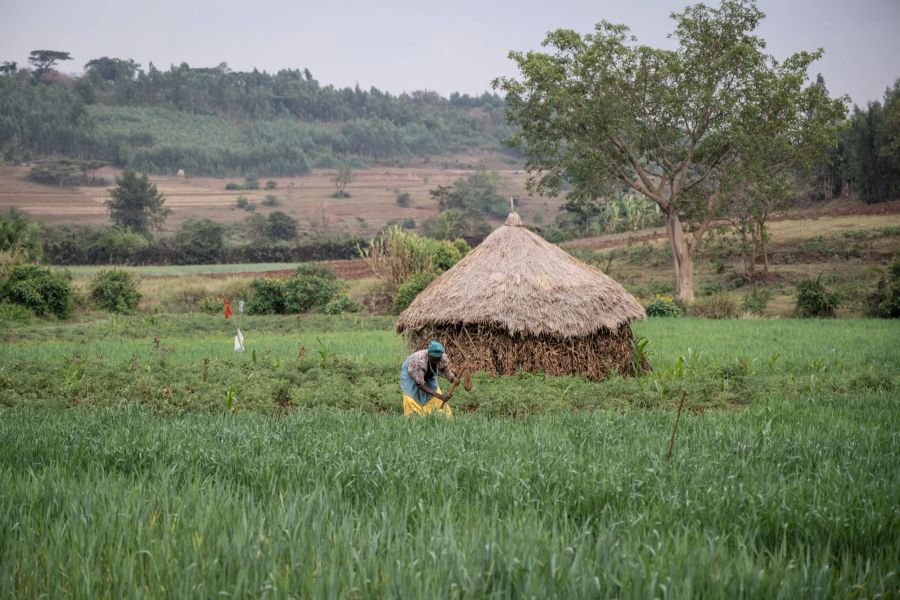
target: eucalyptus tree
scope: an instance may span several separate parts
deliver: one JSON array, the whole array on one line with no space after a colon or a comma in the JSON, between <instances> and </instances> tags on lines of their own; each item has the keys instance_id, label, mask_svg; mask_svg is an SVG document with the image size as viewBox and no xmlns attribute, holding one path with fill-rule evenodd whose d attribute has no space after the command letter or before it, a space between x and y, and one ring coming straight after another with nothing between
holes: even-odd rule
<instances>
[{"instance_id":1,"label":"eucalyptus tree","mask_svg":"<svg viewBox=\"0 0 900 600\"><path fill-rule=\"evenodd\" d=\"M799 158L831 142L836 118L844 113L844 101L830 99L822 88L807 83L807 68L823 51L799 52L780 62L765 52L765 41L754 33L764 16L752 1L724 0L717 9L699 3L673 15L675 49L660 49L638 44L626 26L601 21L590 35L562 29L548 33L543 45L552 51L511 52L522 79L500 77L493 85L506 93L508 122L520 129L509 142L525 149L530 190L553 195L564 192L571 203L598 204L616 188L630 188L657 203L665 218L665 227L672 251L677 295L685 301L693 301L693 253L713 222L726 213L748 177L781 172L781 163ZM779 149L770 155L768 147Z\"/></svg>"}]
</instances>

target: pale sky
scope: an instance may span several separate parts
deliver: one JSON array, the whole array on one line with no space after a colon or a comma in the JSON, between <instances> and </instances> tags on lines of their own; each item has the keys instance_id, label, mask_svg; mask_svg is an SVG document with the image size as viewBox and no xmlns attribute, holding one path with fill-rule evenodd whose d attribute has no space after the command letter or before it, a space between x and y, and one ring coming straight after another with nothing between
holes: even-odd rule
<instances>
[{"instance_id":1,"label":"pale sky","mask_svg":"<svg viewBox=\"0 0 900 600\"><path fill-rule=\"evenodd\" d=\"M507 55L510 50L538 49L547 31L563 27L586 33L601 19L628 25L641 43L664 48L673 45L666 37L673 29L669 14L691 3L678 0L403 0L257 1L209 0L0 0L0 62L10 60L25 66L31 49L68 50L75 60L61 65L60 70L79 74L88 60L104 56L135 59L145 70L151 60L160 70L185 61L195 67L210 67L226 61L232 70L308 68L322 85L374 87L396 94L424 89L446 96L455 91L472 94L488 91L494 77L517 75ZM833 96L848 94L857 105L882 98L885 90L900 74L900 0L759 0L758 5L767 16L758 33L768 41L768 51L780 60L799 50L825 49L825 56L812 66L811 77L821 71Z\"/></svg>"}]
</instances>

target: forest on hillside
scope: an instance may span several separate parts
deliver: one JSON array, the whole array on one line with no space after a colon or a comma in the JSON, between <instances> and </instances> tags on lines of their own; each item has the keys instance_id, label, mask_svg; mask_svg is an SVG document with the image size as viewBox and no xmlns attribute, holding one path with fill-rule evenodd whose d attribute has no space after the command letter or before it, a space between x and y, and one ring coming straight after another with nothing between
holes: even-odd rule
<instances>
[{"instance_id":1,"label":"forest on hillside","mask_svg":"<svg viewBox=\"0 0 900 600\"><path fill-rule=\"evenodd\" d=\"M501 145L508 132L504 124L503 99L488 93L475 97L453 93L448 99L428 90L394 95L377 89L343 88L320 84L307 69L291 69L272 74L260 71L232 72L224 63L214 68L194 68L185 63L163 71L151 64L145 70L131 60L104 57L88 61L81 76L62 75L55 67L70 58L68 52L34 51L29 69L8 61L0 65L0 159L6 162L27 161L50 155L99 160L152 173L174 173L180 169L194 175L234 175L285 176L306 173L310 168L354 164L483 149L513 153Z\"/></svg>"}]
</instances>

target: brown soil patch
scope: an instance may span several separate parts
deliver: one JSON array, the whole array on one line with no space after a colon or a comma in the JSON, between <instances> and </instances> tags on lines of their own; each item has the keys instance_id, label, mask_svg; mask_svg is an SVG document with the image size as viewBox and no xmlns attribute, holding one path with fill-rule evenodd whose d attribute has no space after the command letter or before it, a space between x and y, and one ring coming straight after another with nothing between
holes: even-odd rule
<instances>
[{"instance_id":1,"label":"brown soil patch","mask_svg":"<svg viewBox=\"0 0 900 600\"><path fill-rule=\"evenodd\" d=\"M224 190L227 182L242 183L242 178L186 177L151 175L150 179L166 197L166 206L173 210L165 225L165 231L175 231L185 220L205 218L228 224L241 223L254 213L235 208L239 195L256 204L256 213L265 215L277 209L296 218L301 232L339 234L372 235L389 222L414 219L418 228L428 218L437 214L437 206L428 193L439 185L448 185L475 172L475 168L445 168L436 159L432 162L402 166L385 166L353 170L351 183L345 188L350 198L334 199L333 170L316 170L305 176L288 178L273 178L277 185L275 190ZM14 206L47 224L100 224L109 222L106 204L109 187L55 187L32 182L27 179L28 166L2 166L0 170L0 212ZM526 172L495 164L501 180L498 192L505 197L514 195L520 198L518 209L524 220L530 223L539 212L547 222L555 217L562 200L531 197L525 189ZM400 207L395 203L398 193L408 193L412 199L408 207ZM99 175L112 182L119 173L112 169L103 169ZM278 198L278 206L264 207L262 202L268 194ZM260 184L263 188L268 178L260 178Z\"/></svg>"}]
</instances>

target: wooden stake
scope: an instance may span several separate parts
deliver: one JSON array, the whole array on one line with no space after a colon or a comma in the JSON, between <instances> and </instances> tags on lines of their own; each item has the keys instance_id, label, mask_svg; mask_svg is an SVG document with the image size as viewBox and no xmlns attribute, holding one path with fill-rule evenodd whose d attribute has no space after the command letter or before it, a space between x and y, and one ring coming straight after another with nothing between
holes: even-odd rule
<instances>
[{"instance_id":1,"label":"wooden stake","mask_svg":"<svg viewBox=\"0 0 900 600\"><path fill-rule=\"evenodd\" d=\"M683 391L682 397L677 411L676 418L673 429L670 441L670 444L666 458L666 460L670 460L672 455L678 427L681 412L685 401L686 395L686 391Z\"/></svg>"}]
</instances>

